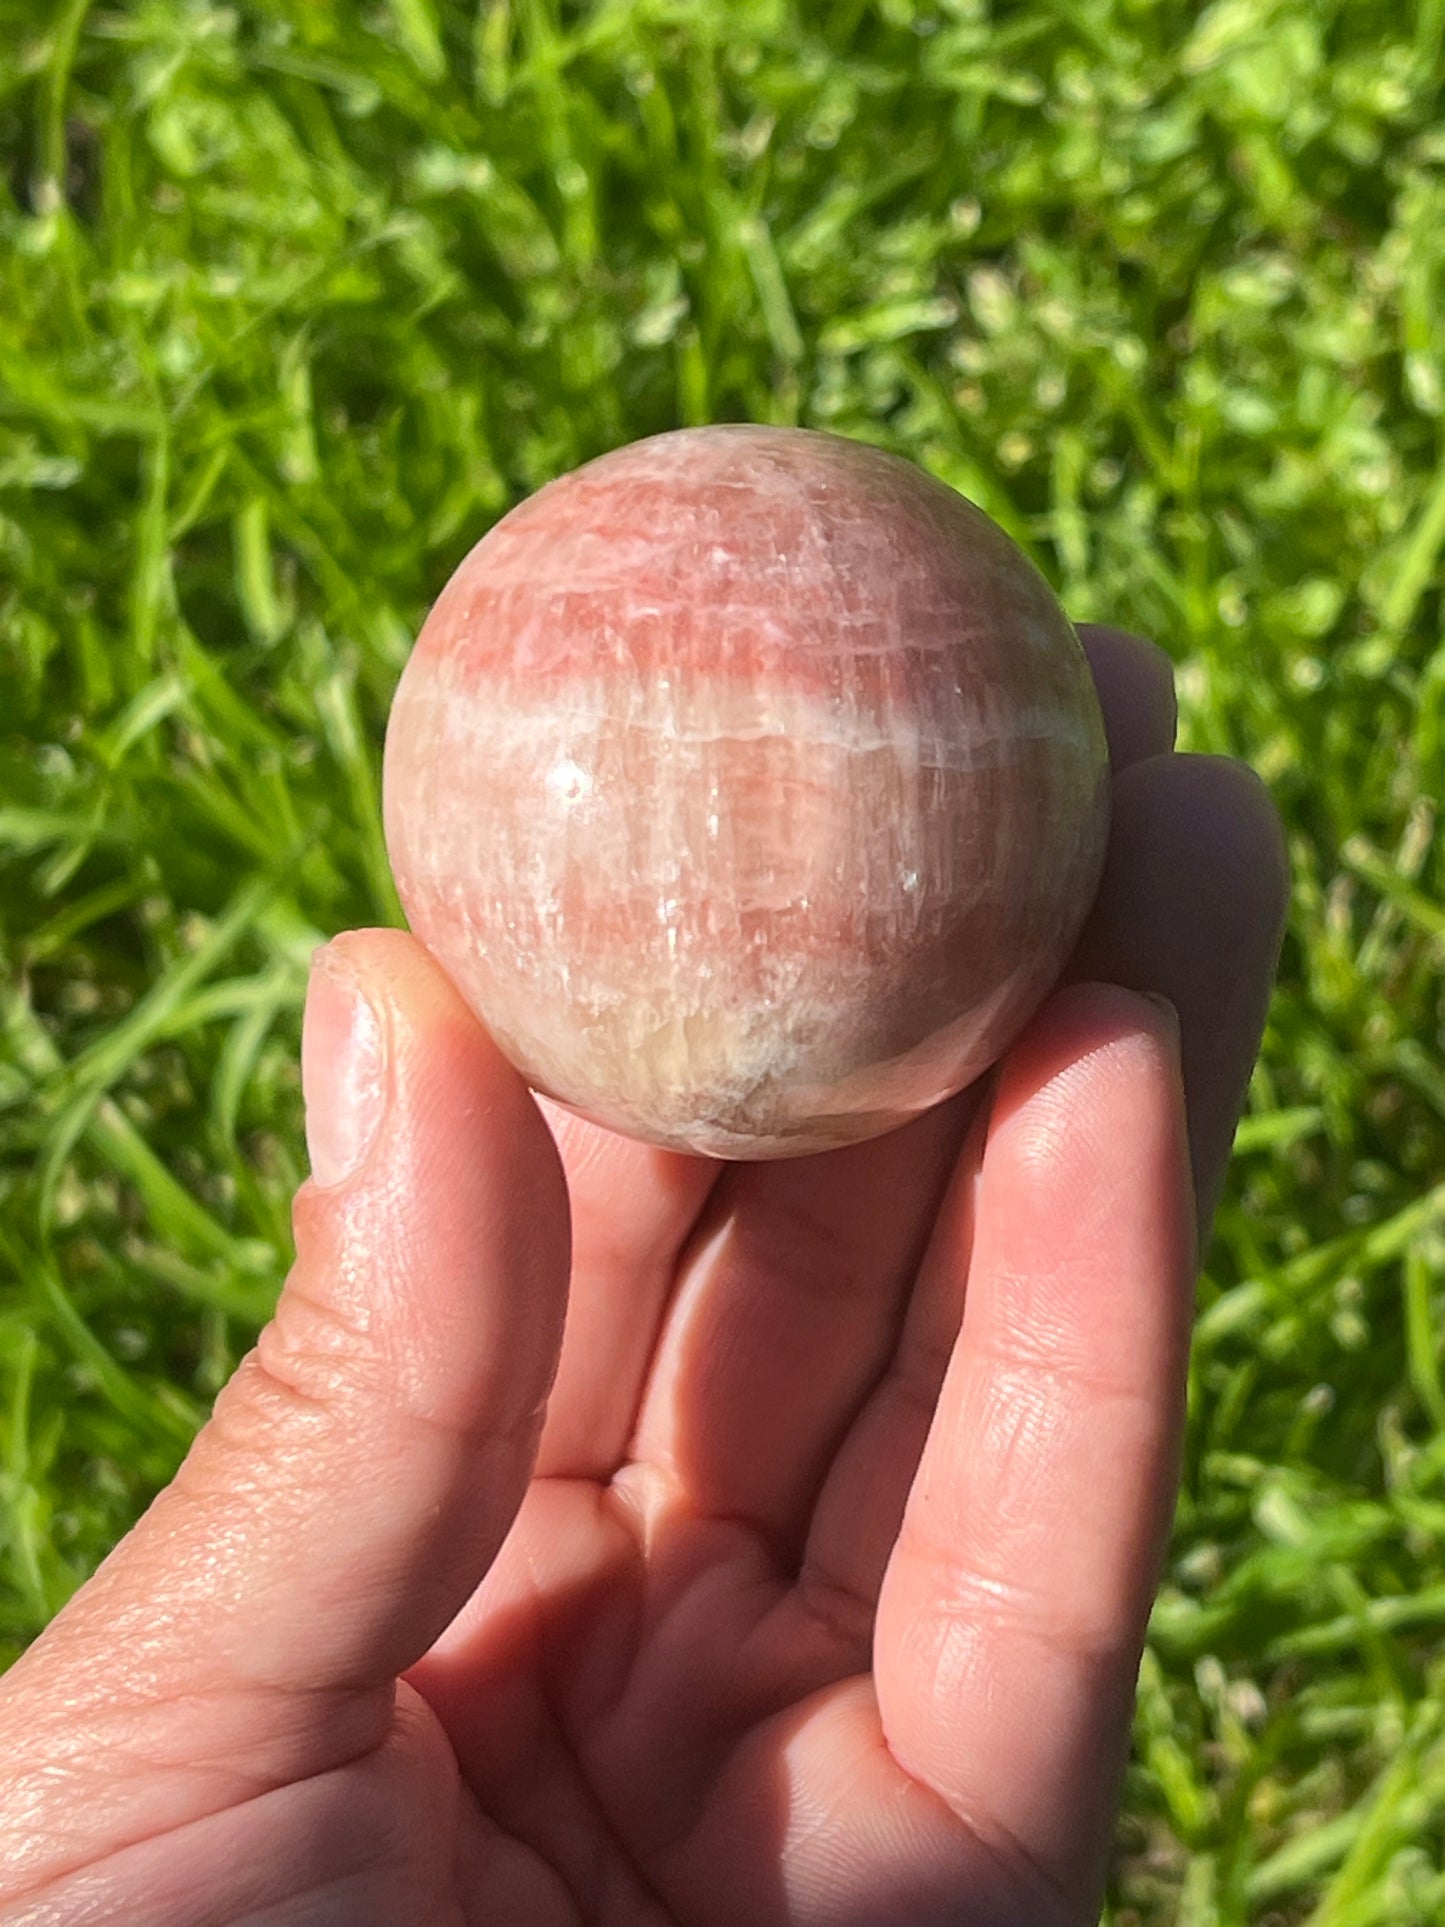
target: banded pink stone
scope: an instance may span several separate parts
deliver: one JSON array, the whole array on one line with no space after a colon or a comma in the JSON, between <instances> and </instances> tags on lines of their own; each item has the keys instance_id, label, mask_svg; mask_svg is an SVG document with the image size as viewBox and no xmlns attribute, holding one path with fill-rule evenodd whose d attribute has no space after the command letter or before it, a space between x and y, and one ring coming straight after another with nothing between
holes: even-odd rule
<instances>
[{"instance_id":1,"label":"banded pink stone","mask_svg":"<svg viewBox=\"0 0 1445 1927\"><path fill-rule=\"evenodd\" d=\"M720 426L665 434L616 451L547 486L499 521L462 562L430 614L397 690L385 750L385 821L398 888L412 924L532 1086L614 1129L674 1148L749 1160L809 1153L880 1134L962 1088L997 1058L1058 976L1095 894L1107 828L1107 762L1102 726L1083 650L1047 584L1009 538L977 508L909 463L865 445L810 431Z\"/></svg>"}]
</instances>

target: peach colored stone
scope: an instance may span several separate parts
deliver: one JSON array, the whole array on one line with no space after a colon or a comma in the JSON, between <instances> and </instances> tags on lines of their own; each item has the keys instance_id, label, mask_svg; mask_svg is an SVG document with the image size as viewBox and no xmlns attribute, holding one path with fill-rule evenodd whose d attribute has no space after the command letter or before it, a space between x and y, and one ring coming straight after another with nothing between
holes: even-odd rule
<instances>
[{"instance_id":1,"label":"peach colored stone","mask_svg":"<svg viewBox=\"0 0 1445 1927\"><path fill-rule=\"evenodd\" d=\"M437 601L399 684L386 743L384 817L399 890L413 926L532 1085L614 1129L673 1147L733 1158L772 1158L822 1150L886 1131L969 1083L998 1056L1058 976L1096 890L1107 827L1107 753L1090 674L1069 622L1033 565L979 509L903 460L848 440L806 431L724 426L665 434L607 455L523 501L469 553Z\"/></svg>"}]
</instances>

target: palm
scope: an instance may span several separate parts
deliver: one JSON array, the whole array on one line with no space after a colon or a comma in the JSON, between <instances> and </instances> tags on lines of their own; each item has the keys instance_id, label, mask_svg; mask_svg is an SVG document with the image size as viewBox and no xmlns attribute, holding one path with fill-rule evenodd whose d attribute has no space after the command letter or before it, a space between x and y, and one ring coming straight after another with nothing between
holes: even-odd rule
<instances>
[{"instance_id":1,"label":"palm","mask_svg":"<svg viewBox=\"0 0 1445 1927\"><path fill-rule=\"evenodd\" d=\"M607 1920L753 1921L832 1917L826 1892L842 1841L886 1918L908 1897L921 1921L930 1892L907 1895L907 1868L923 1863L943 1916L954 1918L961 1882L974 1885L989 1917L1043 1922L1059 1912L1055 1896L980 1812L978 1836L909 1776L886 1746L878 1696L889 1697L900 1614L912 1620L928 1560L908 1547L893 1569L898 1601L875 1647L874 1612L961 1312L973 1155L958 1156L974 1101L966 1098L879 1145L796 1166L728 1169L652 1153L554 1115L573 1190L575 1256L569 1331L535 1481L498 1563L476 1597L411 1678L439 1713L485 1822L471 1865L475 1918L492 1918L504 1898L530 1921L544 1894L608 1897ZM490 1827L528 1852L486 1846Z\"/></svg>"},{"instance_id":2,"label":"palm","mask_svg":"<svg viewBox=\"0 0 1445 1927\"><path fill-rule=\"evenodd\" d=\"M626 1523L598 1518L607 1505L598 1488L539 1486L518 1524L513 1553L522 1562L559 1532L577 1535L570 1582L539 1592L521 1614L480 1604L465 1637L422 1670L429 1693L442 1702L470 1795L459 1875L463 1916L469 1921L758 1922L830 1917L819 1904L845 1838L856 1870L883 1826L898 1828L911 1801L919 1834L954 1835L946 1888L937 1856L928 1862L942 1920L953 1918L970 1842L883 1748L865 1626L831 1622L777 1572L776 1557L749 1528L712 1520L675 1528L661 1560L647 1556ZM880 1920L899 1918L913 1844L897 1838L875 1868ZM1042 1924L1055 1907L1019 1867L1017 1921ZM854 1895L844 1918L860 1927L869 1917ZM800 1909L800 1888L815 1904Z\"/></svg>"}]
</instances>

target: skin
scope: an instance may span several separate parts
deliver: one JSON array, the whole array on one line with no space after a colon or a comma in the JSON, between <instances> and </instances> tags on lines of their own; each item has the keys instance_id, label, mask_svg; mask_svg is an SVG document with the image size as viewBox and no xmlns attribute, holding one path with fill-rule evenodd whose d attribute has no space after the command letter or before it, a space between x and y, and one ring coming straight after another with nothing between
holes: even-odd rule
<instances>
[{"instance_id":1,"label":"skin","mask_svg":"<svg viewBox=\"0 0 1445 1927\"><path fill-rule=\"evenodd\" d=\"M336 987L360 987L384 1041L383 1118L357 1171L296 1197L297 1257L272 1322L235 1375L172 1485L0 1685L0 1922L463 1924L807 1923L809 1927L1063 1927L1096 1919L1128 1739L1136 1670L1175 1501L1194 1272L1263 1021L1286 898L1280 832L1260 785L1236 764L1175 756L1169 667L1148 644L1083 631L1107 715L1116 780L1114 837L1099 903L1069 975L988 1083L877 1143L794 1163L732 1166L647 1149L536 1103L421 947L400 932L351 932L323 951L308 1002L308 1125L314 1145L339 1125L315 1065L336 1057Z\"/></svg>"}]
</instances>

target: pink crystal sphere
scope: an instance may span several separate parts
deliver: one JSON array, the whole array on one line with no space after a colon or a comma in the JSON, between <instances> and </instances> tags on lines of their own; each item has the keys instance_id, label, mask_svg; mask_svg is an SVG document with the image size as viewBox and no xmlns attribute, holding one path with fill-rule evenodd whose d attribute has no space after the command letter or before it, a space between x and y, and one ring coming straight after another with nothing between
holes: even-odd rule
<instances>
[{"instance_id":1,"label":"pink crystal sphere","mask_svg":"<svg viewBox=\"0 0 1445 1927\"><path fill-rule=\"evenodd\" d=\"M545 487L498 523L463 561L431 612L397 690L385 749L385 832L410 923L532 1086L613 1129L677 1149L755 1160L820 1151L887 1131L967 1085L999 1055L1058 976L1095 893L1107 828L1107 754L1091 677L1076 635L1040 574L984 513L907 462L861 444L810 431L724 426L669 433L616 451Z\"/></svg>"}]
</instances>

